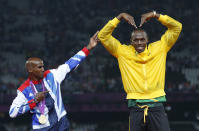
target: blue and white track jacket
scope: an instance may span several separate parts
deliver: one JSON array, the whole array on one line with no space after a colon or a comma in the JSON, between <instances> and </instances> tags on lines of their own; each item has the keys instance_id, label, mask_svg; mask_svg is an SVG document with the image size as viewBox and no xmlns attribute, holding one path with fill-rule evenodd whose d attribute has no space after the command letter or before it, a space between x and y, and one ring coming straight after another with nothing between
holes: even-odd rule
<instances>
[{"instance_id":1,"label":"blue and white track jacket","mask_svg":"<svg viewBox=\"0 0 199 131\"><path fill-rule=\"evenodd\" d=\"M63 64L58 67L57 69L53 69L45 71L43 80L45 88L50 92L46 94L45 104L45 109L44 113L47 119L47 122L43 125L38 122L38 119L41 114L41 113L36 103L31 103L34 99L34 97L32 89L30 85L30 79L28 79L18 88L17 92L17 96L14 100L10 108L9 113L10 117L14 118L18 116L19 115L23 114L28 111L29 111L33 114L32 119L32 125L34 130L41 130L45 129L46 130L54 128L52 127L54 126L58 126L55 124L59 123L59 127L60 126L60 121L66 116L66 111L63 104L62 99L60 87L61 82L65 79L66 75L80 64L86 57L89 53L90 52L86 49L88 48L84 48L76 54ZM37 91L35 92L39 92L42 91L41 80L40 82L36 81L33 81ZM66 125L67 127L67 123L63 122L61 122L62 123L64 123L63 127L64 129ZM59 130L61 129L56 129Z\"/></svg>"}]
</instances>

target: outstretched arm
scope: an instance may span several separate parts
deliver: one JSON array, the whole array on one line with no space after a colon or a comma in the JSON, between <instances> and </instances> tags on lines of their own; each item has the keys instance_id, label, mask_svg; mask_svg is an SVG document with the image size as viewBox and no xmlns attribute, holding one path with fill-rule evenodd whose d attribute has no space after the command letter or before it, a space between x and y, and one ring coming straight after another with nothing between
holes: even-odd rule
<instances>
[{"instance_id":1,"label":"outstretched arm","mask_svg":"<svg viewBox=\"0 0 199 131\"><path fill-rule=\"evenodd\" d=\"M120 13L117 17L107 23L100 31L98 35L98 37L103 45L109 52L110 53L114 56L117 57L118 55L118 48L121 44L117 39L112 36L112 33L117 26L120 22L120 21L124 19L127 22L136 28L137 28L137 27L134 21L134 18L130 15L126 13Z\"/></svg>"},{"instance_id":2,"label":"outstretched arm","mask_svg":"<svg viewBox=\"0 0 199 131\"><path fill-rule=\"evenodd\" d=\"M157 13L154 11L153 12L147 13L142 15L141 20L140 27L145 23L151 19L151 18L155 18L168 28L168 30L162 35L161 39L162 47L168 52L175 43L179 36L182 29L182 25L181 23L166 15L162 15Z\"/></svg>"},{"instance_id":3,"label":"outstretched arm","mask_svg":"<svg viewBox=\"0 0 199 131\"><path fill-rule=\"evenodd\" d=\"M65 78L66 74L67 74L78 66L86 57L87 56L88 56L90 50L92 50L95 46L96 48L96 46L98 42L99 41L97 37L98 31L90 38L90 40L89 44L76 54L67 61L66 60L65 64L60 65L57 69L54 69L50 70L53 74L56 80L61 83Z\"/></svg>"}]
</instances>

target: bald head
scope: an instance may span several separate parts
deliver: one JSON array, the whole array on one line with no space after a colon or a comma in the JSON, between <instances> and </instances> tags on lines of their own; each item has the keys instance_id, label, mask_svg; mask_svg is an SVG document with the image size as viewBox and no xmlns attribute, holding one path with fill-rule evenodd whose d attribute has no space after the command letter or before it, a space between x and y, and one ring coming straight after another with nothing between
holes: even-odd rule
<instances>
[{"instance_id":1,"label":"bald head","mask_svg":"<svg viewBox=\"0 0 199 131\"><path fill-rule=\"evenodd\" d=\"M44 72L44 67L43 60L40 60L42 59L35 57L31 57L33 58L30 58L27 60L25 65L28 73L29 74L29 78L32 80L39 80L43 78Z\"/></svg>"},{"instance_id":2,"label":"bald head","mask_svg":"<svg viewBox=\"0 0 199 131\"><path fill-rule=\"evenodd\" d=\"M25 65L25 66L28 72L30 72L34 67L42 62L43 64L43 62L40 58L34 57L29 58L26 62Z\"/></svg>"}]
</instances>

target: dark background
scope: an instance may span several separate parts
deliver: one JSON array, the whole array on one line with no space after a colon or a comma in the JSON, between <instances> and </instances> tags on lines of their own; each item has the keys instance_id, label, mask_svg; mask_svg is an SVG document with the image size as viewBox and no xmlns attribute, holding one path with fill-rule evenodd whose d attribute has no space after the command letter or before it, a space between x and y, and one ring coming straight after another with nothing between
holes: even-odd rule
<instances>
[{"instance_id":1,"label":"dark background","mask_svg":"<svg viewBox=\"0 0 199 131\"><path fill-rule=\"evenodd\" d=\"M182 23L183 29L179 38L175 45L169 53L167 59L166 75L165 90L167 94L167 103L165 103L165 107L170 123L172 131L199 131L199 59L198 48L199 26L198 22L199 4L198 0L114 0L0 0L0 98L0 126L1 130L14 131L31 131L31 116L29 113L14 119L9 118L8 113L9 107L16 96L16 90L25 79L26 81L27 75L24 66L25 60L31 56L39 57L44 60L46 69L54 68L63 63L81 49L88 44L90 38L96 31L101 29L107 22L115 17L122 12L126 12L134 16L136 24L139 25L142 14L155 10L159 13L168 15ZM62 84L62 95L71 125L71 131L128 131L128 115L127 100L125 100L125 95L117 62L104 48L100 43L93 51L89 56L76 70L72 72ZM160 39L161 36L167 29L156 20L151 20L142 26L147 32L149 37L149 41L152 42ZM133 27L122 21L114 32L113 35L123 43L128 45Z\"/></svg>"}]
</instances>

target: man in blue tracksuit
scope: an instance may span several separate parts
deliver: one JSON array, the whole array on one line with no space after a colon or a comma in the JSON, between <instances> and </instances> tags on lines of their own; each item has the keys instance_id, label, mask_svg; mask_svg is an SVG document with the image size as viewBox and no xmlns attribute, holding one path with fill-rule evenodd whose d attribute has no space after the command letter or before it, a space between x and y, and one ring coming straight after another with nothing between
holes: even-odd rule
<instances>
[{"instance_id":1,"label":"man in blue tracksuit","mask_svg":"<svg viewBox=\"0 0 199 131\"><path fill-rule=\"evenodd\" d=\"M14 118L28 111L32 112L32 127L34 131L69 131L69 123L66 116L66 111L63 104L62 99L60 87L61 82L65 79L66 75L80 64L86 57L89 53L89 51L96 46L98 41L97 37L98 31L90 38L89 44L63 64L56 69L52 69L50 70L44 71L44 66L43 61L39 58L29 58L26 62L26 67L28 74L28 79L18 88L17 93L17 97L14 99L9 111L10 117Z\"/></svg>"}]
</instances>

